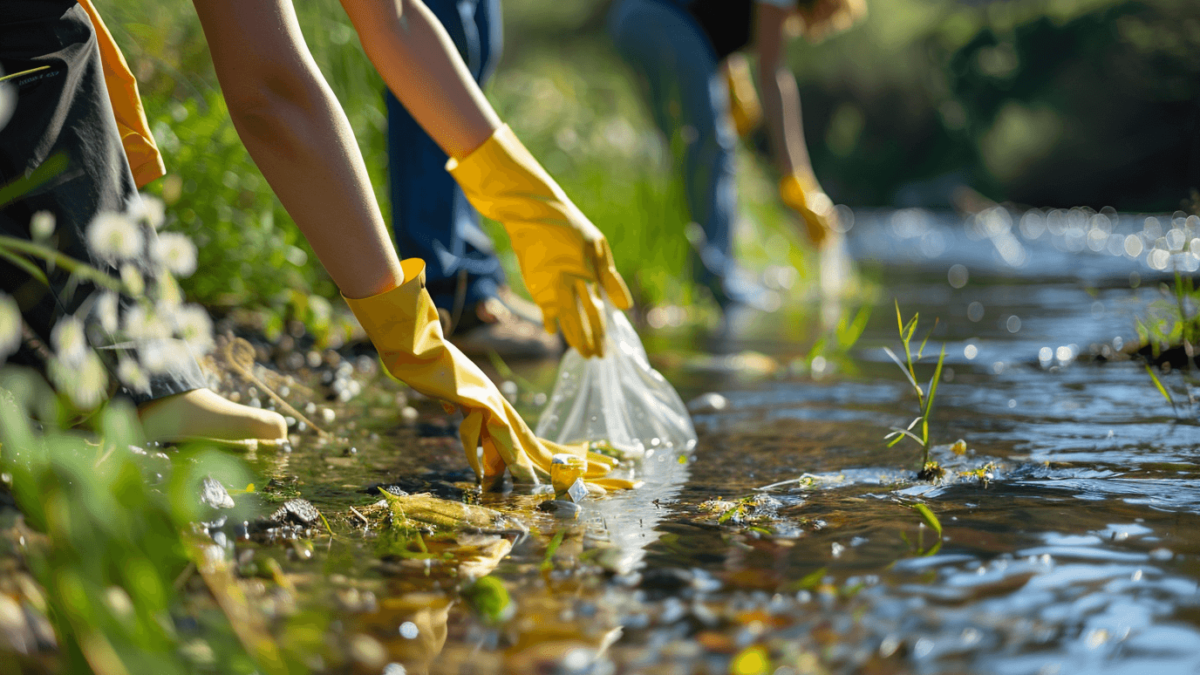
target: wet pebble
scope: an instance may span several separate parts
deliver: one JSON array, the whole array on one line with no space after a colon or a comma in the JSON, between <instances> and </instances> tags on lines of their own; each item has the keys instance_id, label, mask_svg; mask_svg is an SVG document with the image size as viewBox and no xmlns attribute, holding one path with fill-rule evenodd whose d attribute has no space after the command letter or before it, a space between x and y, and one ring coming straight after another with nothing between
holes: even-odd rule
<instances>
[{"instance_id":1,"label":"wet pebble","mask_svg":"<svg viewBox=\"0 0 1200 675\"><path fill-rule=\"evenodd\" d=\"M680 568L654 568L643 572L640 585L641 589L672 592L692 587L695 580L695 574L689 570Z\"/></svg>"},{"instance_id":2,"label":"wet pebble","mask_svg":"<svg viewBox=\"0 0 1200 675\"><path fill-rule=\"evenodd\" d=\"M314 525L320 518L320 512L308 500L298 498L287 501L268 517L268 520L281 524Z\"/></svg>"},{"instance_id":3,"label":"wet pebble","mask_svg":"<svg viewBox=\"0 0 1200 675\"><path fill-rule=\"evenodd\" d=\"M556 500L547 500L540 503L537 508L542 511L553 514L556 518L569 519L576 519L582 511L582 507L575 503L568 501L554 499Z\"/></svg>"},{"instance_id":4,"label":"wet pebble","mask_svg":"<svg viewBox=\"0 0 1200 675\"><path fill-rule=\"evenodd\" d=\"M210 477L205 477L202 483L200 499L203 504L215 509L229 509L234 507L235 503L224 486L218 481Z\"/></svg>"},{"instance_id":5,"label":"wet pebble","mask_svg":"<svg viewBox=\"0 0 1200 675\"><path fill-rule=\"evenodd\" d=\"M724 410L728 407L728 400L723 396L717 393L710 392L701 395L687 404L688 410L694 414L706 414L715 413Z\"/></svg>"}]
</instances>

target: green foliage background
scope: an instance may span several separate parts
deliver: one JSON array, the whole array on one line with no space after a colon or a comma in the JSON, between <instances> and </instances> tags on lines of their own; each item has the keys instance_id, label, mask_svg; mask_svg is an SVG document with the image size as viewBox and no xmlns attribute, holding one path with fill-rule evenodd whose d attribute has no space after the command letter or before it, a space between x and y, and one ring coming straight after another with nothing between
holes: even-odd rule
<instances>
[{"instance_id":1,"label":"green foliage background","mask_svg":"<svg viewBox=\"0 0 1200 675\"><path fill-rule=\"evenodd\" d=\"M1200 4L1190 0L1011 0L981 3L945 0L875 0L865 23L822 44L793 43L790 57L801 87L807 137L818 174L835 201L854 205L949 206L957 189L968 185L992 198L1043 206L1112 205L1122 209L1173 210L1197 182L1193 147L1200 89ZM613 52L603 28L608 3L594 0L504 0L505 55L487 94L500 113L610 239L620 268L643 303L692 300L682 194L670 161L680 142L658 137L630 72ZM278 331L287 317L320 324L327 304L307 302L310 296L334 299L337 292L238 141L224 107L195 14L187 0L101 0L97 3L141 82L145 104L172 175L150 187L165 196L173 226L190 234L200 247L200 271L186 283L190 297L216 308L268 309L266 330ZM313 0L296 5L309 47L350 117L384 214L388 215L383 84L367 61L347 18L335 0ZM791 220L775 203L775 177L752 148L753 138L740 157L743 222L736 239L740 255L753 269L772 264L796 267L803 285L813 267ZM495 239L514 283L520 281L501 229Z\"/></svg>"}]
</instances>

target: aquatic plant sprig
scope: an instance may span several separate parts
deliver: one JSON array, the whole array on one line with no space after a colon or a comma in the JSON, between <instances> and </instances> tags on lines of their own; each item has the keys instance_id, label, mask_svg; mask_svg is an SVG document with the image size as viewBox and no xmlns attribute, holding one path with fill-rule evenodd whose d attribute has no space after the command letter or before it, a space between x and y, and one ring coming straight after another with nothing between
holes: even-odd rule
<instances>
[{"instance_id":1,"label":"aquatic plant sprig","mask_svg":"<svg viewBox=\"0 0 1200 675\"><path fill-rule=\"evenodd\" d=\"M923 356L925 347L937 323L926 334L914 356L911 344L919 322L919 312L906 322L903 318L897 301L895 301L899 335L905 357L903 361L888 347L883 348L885 352L901 370L917 396L920 414L906 428L892 427L884 439L889 441L887 447L892 448L907 437L922 447L922 454L918 478L929 479L940 477L944 471L937 462L930 460L929 453L932 443L929 424L945 357L945 344L942 345L933 376L924 390L917 381L916 366ZM912 431L919 425L920 436Z\"/></svg>"}]
</instances>

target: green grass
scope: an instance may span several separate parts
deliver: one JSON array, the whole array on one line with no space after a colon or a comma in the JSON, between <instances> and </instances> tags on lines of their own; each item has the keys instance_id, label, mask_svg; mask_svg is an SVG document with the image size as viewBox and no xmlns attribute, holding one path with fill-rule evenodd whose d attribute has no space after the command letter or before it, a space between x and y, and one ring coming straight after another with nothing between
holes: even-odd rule
<instances>
[{"instance_id":1,"label":"green grass","mask_svg":"<svg viewBox=\"0 0 1200 675\"><path fill-rule=\"evenodd\" d=\"M920 414L905 428L893 427L885 438L889 440L888 447L892 447L907 439L917 443L922 450L919 477L936 477L941 475L942 471L936 462L930 461L930 449L932 445L930 423L945 356L945 344L942 345L933 374L926 387L922 387L918 380L916 365L921 360L933 328L929 331L914 352L913 343L919 320L919 314L915 314L908 321L904 321L897 301L896 313L899 336L904 355L902 360L889 347L884 347L885 352L901 370L916 396Z\"/></svg>"}]
</instances>

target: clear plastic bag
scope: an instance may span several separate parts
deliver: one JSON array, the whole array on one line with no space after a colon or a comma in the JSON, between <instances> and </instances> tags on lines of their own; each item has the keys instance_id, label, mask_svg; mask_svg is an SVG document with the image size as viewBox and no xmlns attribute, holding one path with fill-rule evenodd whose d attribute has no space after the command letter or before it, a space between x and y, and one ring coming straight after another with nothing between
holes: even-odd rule
<instances>
[{"instance_id":1,"label":"clear plastic bag","mask_svg":"<svg viewBox=\"0 0 1200 675\"><path fill-rule=\"evenodd\" d=\"M688 411L677 393L661 374L651 367L641 341L624 313L605 298L607 326L606 357L586 359L573 349L569 349L561 361L554 390L539 420L536 432L538 436L561 443L589 442L609 446L628 458L644 457L659 450L689 451L696 445L696 434Z\"/></svg>"}]
</instances>

